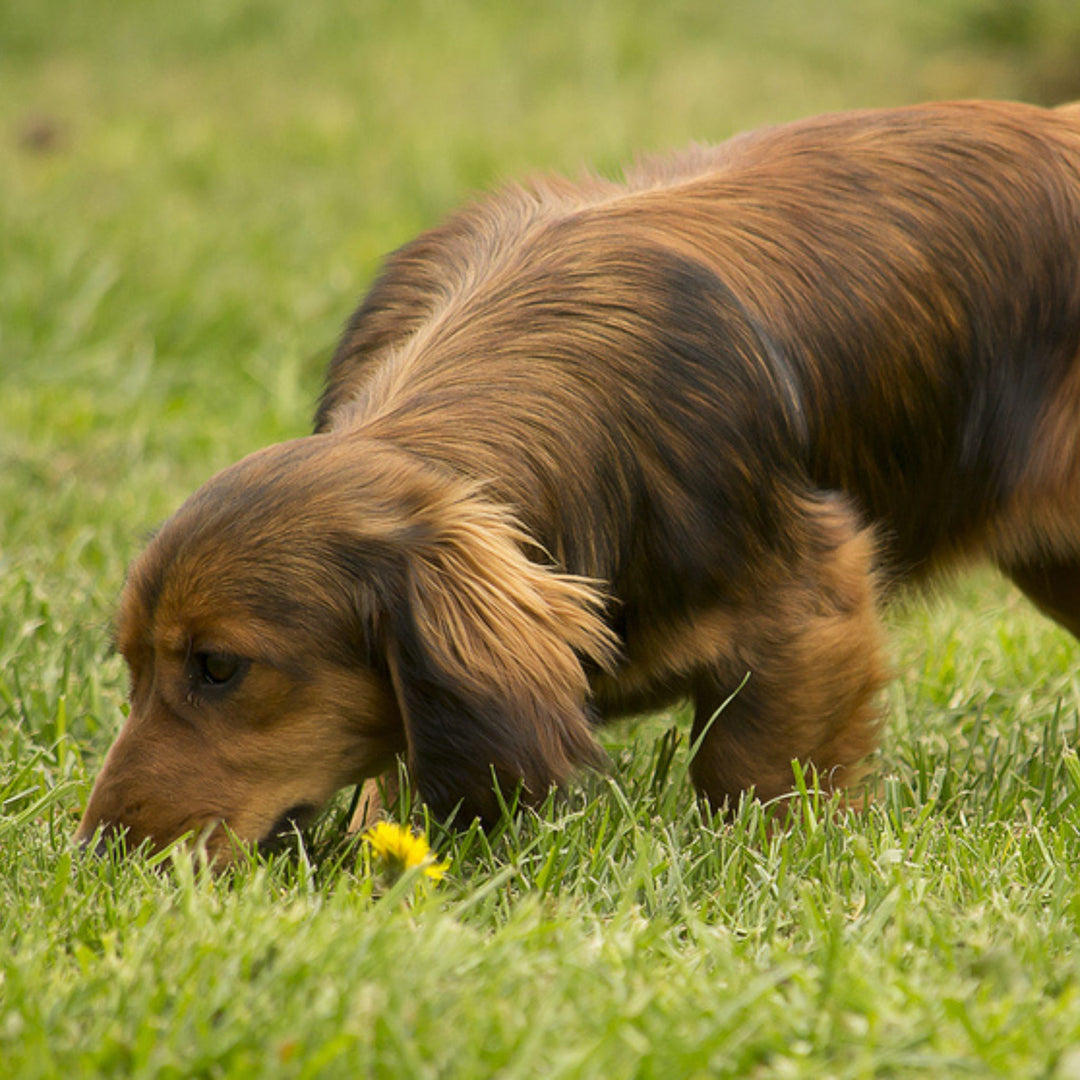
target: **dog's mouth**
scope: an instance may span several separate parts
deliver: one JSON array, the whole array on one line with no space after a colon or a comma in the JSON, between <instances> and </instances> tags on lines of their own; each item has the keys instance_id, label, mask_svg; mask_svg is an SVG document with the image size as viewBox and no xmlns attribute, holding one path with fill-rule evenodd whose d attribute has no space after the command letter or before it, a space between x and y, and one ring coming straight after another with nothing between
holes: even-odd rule
<instances>
[{"instance_id":1,"label":"dog's mouth","mask_svg":"<svg viewBox=\"0 0 1080 1080\"><path fill-rule=\"evenodd\" d=\"M298 803L283 812L259 842L260 849L272 852L277 851L286 846L289 840L313 821L319 812L319 807L310 803Z\"/></svg>"},{"instance_id":2,"label":"dog's mouth","mask_svg":"<svg viewBox=\"0 0 1080 1080\"><path fill-rule=\"evenodd\" d=\"M106 858L115 844L126 844L125 830L121 827L111 824L107 824L85 834L77 835L74 842L79 852L99 858Z\"/></svg>"}]
</instances>

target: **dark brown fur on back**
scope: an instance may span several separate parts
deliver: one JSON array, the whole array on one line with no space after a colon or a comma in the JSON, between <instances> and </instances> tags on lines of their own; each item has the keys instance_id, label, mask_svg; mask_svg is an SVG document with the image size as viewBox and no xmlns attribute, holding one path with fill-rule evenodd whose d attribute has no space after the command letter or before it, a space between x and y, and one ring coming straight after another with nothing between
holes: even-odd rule
<instances>
[{"instance_id":1,"label":"dark brown fur on back","mask_svg":"<svg viewBox=\"0 0 1080 1080\"><path fill-rule=\"evenodd\" d=\"M322 804L334 787L375 775L403 750L422 793L440 813L496 815L492 778L537 797L598 755L591 720L692 698L701 745L692 769L702 793L718 804L751 787L767 798L789 789L793 758L842 783L874 744L876 693L884 680L877 609L887 590L966 557L989 556L1074 634L1080 622L1080 110L964 103L821 117L636 166L624 182L539 180L468 208L395 254L350 323L331 366L312 437L262 451L215 478L168 523L131 573L120 615L121 645L132 666L136 707L97 785L80 835L105 824L161 844L185 828L228 824L241 838L265 839L297 808ZM289 755L294 730L321 731L330 760L266 785L238 780L236 796L126 799L123 789L183 768L163 747L162 723L206 734L212 782ZM201 706L140 687L165 662L180 687L197 685L207 652L243 659L244 674Z\"/></svg>"}]
</instances>

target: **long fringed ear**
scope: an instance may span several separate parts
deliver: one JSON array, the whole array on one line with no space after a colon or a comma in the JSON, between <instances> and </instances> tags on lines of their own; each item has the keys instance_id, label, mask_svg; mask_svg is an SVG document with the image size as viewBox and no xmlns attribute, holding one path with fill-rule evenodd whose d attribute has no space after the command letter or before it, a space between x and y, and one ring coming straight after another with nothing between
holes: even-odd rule
<instances>
[{"instance_id":1,"label":"long fringed ear","mask_svg":"<svg viewBox=\"0 0 1080 1080\"><path fill-rule=\"evenodd\" d=\"M504 513L475 495L443 505L431 539L408 554L406 596L390 617L389 665L406 730L410 769L424 799L443 817L458 808L458 820L496 820L500 809L493 785L510 795L522 783L525 799L538 800L582 765L596 765L604 761L585 714L587 683L581 660L584 656L607 668L614 654L614 639L600 618L601 597L589 582L532 562L524 553L528 538Z\"/></svg>"}]
</instances>

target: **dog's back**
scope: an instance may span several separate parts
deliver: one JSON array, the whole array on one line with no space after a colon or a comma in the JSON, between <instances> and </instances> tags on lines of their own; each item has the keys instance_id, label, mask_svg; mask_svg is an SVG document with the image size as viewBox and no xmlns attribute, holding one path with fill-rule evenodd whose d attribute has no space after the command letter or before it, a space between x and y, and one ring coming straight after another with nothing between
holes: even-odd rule
<instances>
[{"instance_id":1,"label":"dog's back","mask_svg":"<svg viewBox=\"0 0 1080 1080\"><path fill-rule=\"evenodd\" d=\"M590 464L606 460L605 474L582 485L594 499L598 481L632 485L648 443L691 441L698 452L775 464L782 447L815 486L848 492L886 537L894 573L917 571L986 541L1009 547L1002 527L1025 486L1075 490L1077 448L1068 430L1080 388L1073 375L1080 337L1080 108L1050 112L1020 106L966 103L826 117L770 129L632 168L625 187L594 179L577 186L540 182L471 208L397 254L355 318L333 362L318 420L320 429L379 423L378 414L397 413L402 438L442 410L468 449L443 448L456 467L499 475L475 455L487 424L499 458L516 445L523 479L511 495L528 519L551 524L552 502L534 509L529 501L553 482L564 514L569 500L559 444L568 439ZM595 444L588 433L634 422L637 406L643 430L629 462ZM593 561L573 567L603 577L611 566ZM566 543L551 528L542 540L562 550ZM541 456L558 475L545 485Z\"/></svg>"}]
</instances>

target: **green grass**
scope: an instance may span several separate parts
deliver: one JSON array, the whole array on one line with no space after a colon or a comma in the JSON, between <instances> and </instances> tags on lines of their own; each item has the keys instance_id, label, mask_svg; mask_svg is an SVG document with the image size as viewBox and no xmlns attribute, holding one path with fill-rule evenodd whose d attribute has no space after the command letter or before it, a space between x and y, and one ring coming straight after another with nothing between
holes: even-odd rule
<instances>
[{"instance_id":1,"label":"green grass","mask_svg":"<svg viewBox=\"0 0 1080 1080\"><path fill-rule=\"evenodd\" d=\"M213 880L184 863L73 859L69 833L124 709L124 671L107 649L110 615L127 559L194 485L247 450L306 430L328 350L380 257L476 189L533 169L613 168L630 155L825 109L951 96L1080 97L1080 17L1070 0L848 0L738 4L588 0L545 4L402 2L8 0L0 17L0 1073L13 1076L804 1077L932 1076L1080 1077L1080 651L990 575L969 578L931 605L916 601L892 615L895 670L873 803L857 813L828 806L810 788L781 829L749 803L731 823L704 818L687 787L685 730L676 715L638 721L608 733L617 769L495 833L447 833L404 806L452 866L447 881L423 891L408 879L389 889L339 832L344 803L305 838L302 853L243 865L229 880Z\"/></svg>"}]
</instances>

